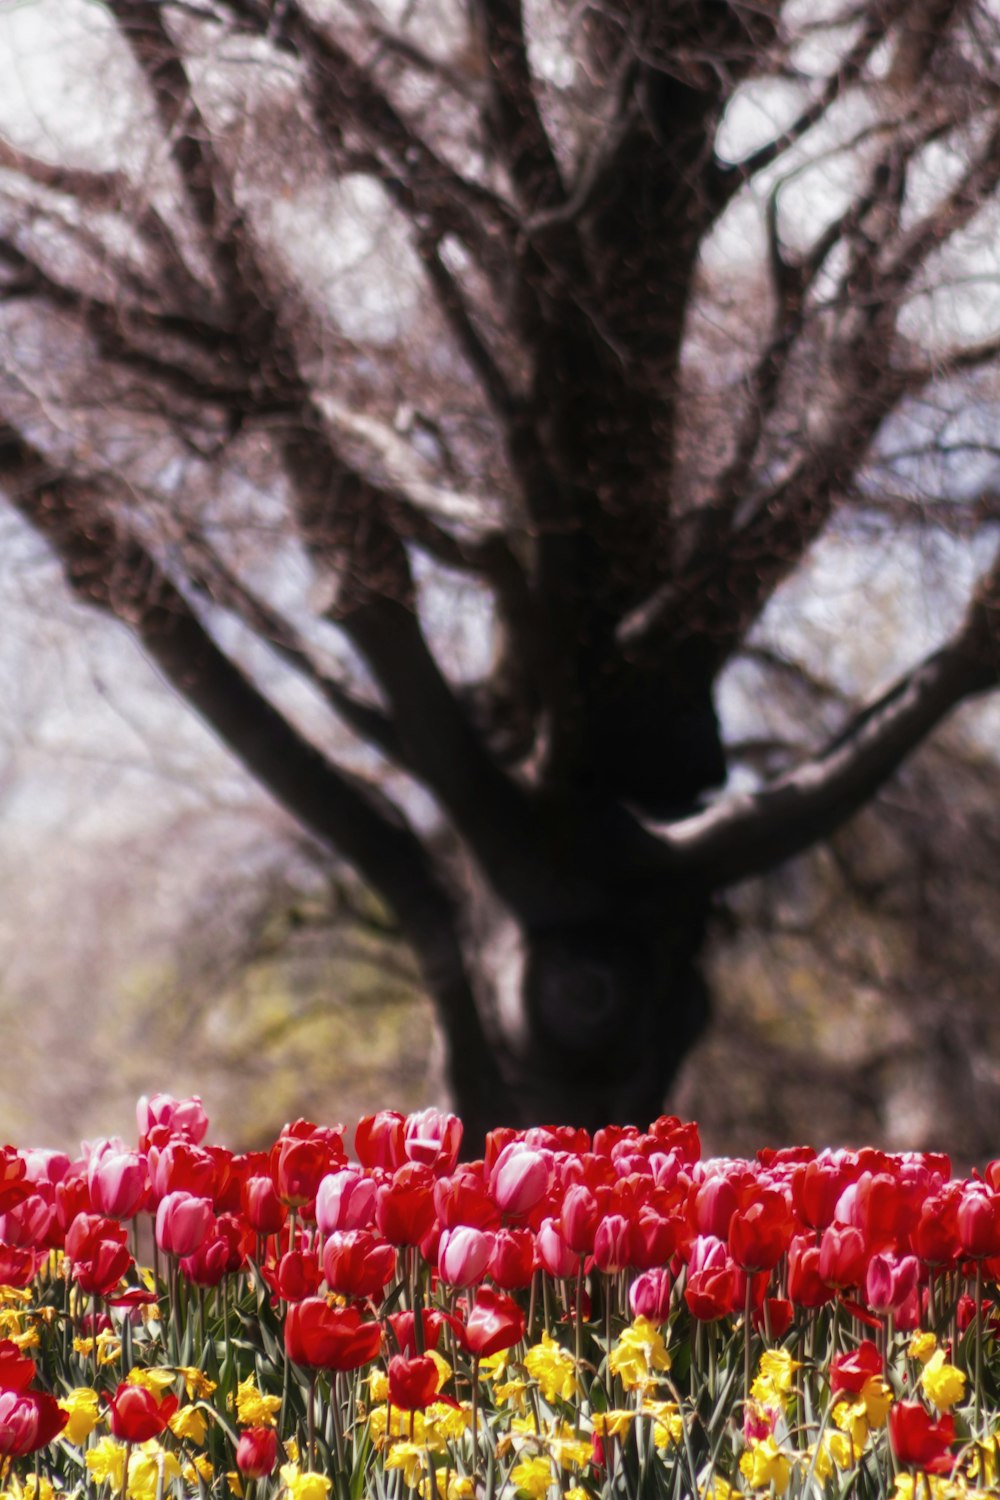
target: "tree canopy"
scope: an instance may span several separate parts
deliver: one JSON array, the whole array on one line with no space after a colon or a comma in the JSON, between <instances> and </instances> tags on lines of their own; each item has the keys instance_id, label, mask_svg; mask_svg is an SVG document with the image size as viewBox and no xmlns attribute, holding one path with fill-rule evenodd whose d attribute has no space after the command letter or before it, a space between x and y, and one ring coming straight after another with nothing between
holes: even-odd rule
<instances>
[{"instance_id":1,"label":"tree canopy","mask_svg":"<svg viewBox=\"0 0 1000 1500\"><path fill-rule=\"evenodd\" d=\"M957 704L996 686L999 660L996 458L1000 17L984 3L594 3L416 0L402 7L365 0L112 0L78 10L79 46L52 56L48 113L6 118L0 143L0 488L55 554L75 595L124 623L169 682L271 794L385 899L417 956L448 1040L453 1090L473 1134L491 1123L557 1116L589 1123L653 1112L707 1012L698 959L716 893L811 847L856 812ZM764 753L738 776L716 712L719 680L743 656L780 675L787 663L760 635L761 617L826 538L957 537L971 558L969 589L945 605L938 640L866 701L839 704L839 729L794 759ZM285 676L307 685L332 718L289 707ZM851 621L859 640L880 627L861 592Z\"/></svg>"}]
</instances>

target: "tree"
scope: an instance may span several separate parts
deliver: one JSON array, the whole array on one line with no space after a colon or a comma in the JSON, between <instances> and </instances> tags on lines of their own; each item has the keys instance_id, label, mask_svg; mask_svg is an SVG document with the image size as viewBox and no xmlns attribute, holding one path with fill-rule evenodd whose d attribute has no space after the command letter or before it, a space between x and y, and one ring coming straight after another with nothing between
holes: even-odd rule
<instances>
[{"instance_id":1,"label":"tree","mask_svg":"<svg viewBox=\"0 0 1000 1500\"><path fill-rule=\"evenodd\" d=\"M945 0L824 5L599 3L417 0L396 16L370 0L308 6L297 0L108 0L88 21L103 46L101 86L131 110L104 123L90 152L70 141L62 157L13 137L0 146L4 364L0 481L12 505L50 545L76 595L126 624L172 686L311 835L351 864L394 912L417 957L447 1038L454 1098L474 1135L498 1121L651 1117L708 1013L698 960L716 894L826 838L855 813L955 706L997 685L1000 558L985 557L998 515L988 464L1000 336L988 323L1000 157L1000 27L991 5ZM765 656L756 633L767 606L826 536L884 528L968 537L980 569L943 640L866 703L847 705L831 741L735 790L714 700L721 676L743 652ZM445 588L479 614L495 652L475 676L456 659L440 619ZM352 754L283 699L277 665L309 685L366 749Z\"/></svg>"}]
</instances>

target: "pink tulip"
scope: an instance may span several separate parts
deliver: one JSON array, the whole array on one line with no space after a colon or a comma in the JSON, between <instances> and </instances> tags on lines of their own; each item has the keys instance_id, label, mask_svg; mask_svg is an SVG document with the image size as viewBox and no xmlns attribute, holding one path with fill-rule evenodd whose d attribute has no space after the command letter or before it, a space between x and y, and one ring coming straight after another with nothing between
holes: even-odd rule
<instances>
[{"instance_id":1,"label":"pink tulip","mask_svg":"<svg viewBox=\"0 0 1000 1500\"><path fill-rule=\"evenodd\" d=\"M547 1193L553 1176L552 1156L550 1152L528 1148L519 1142L511 1142L501 1153L490 1175L490 1193L497 1206L505 1214L522 1215L536 1205Z\"/></svg>"},{"instance_id":2,"label":"pink tulip","mask_svg":"<svg viewBox=\"0 0 1000 1500\"><path fill-rule=\"evenodd\" d=\"M477 1229L470 1226L459 1226L442 1231L438 1247L438 1270L441 1280L456 1287L465 1287L482 1281L494 1246L494 1235L490 1232Z\"/></svg>"},{"instance_id":3,"label":"pink tulip","mask_svg":"<svg viewBox=\"0 0 1000 1500\"><path fill-rule=\"evenodd\" d=\"M155 1231L157 1246L166 1253L181 1257L194 1254L208 1236L214 1220L214 1215L211 1201L180 1190L168 1194L161 1200L156 1214Z\"/></svg>"},{"instance_id":4,"label":"pink tulip","mask_svg":"<svg viewBox=\"0 0 1000 1500\"><path fill-rule=\"evenodd\" d=\"M319 1185L316 1198L316 1220L322 1234L366 1228L373 1224L377 1186L376 1182L359 1169L347 1167L324 1176Z\"/></svg>"}]
</instances>

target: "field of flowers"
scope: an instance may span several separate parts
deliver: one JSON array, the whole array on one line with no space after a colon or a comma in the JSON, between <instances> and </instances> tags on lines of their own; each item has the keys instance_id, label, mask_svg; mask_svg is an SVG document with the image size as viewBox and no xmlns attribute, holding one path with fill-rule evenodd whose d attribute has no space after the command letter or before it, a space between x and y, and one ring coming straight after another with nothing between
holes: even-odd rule
<instances>
[{"instance_id":1,"label":"field of flowers","mask_svg":"<svg viewBox=\"0 0 1000 1500\"><path fill-rule=\"evenodd\" d=\"M494 1130L482 1160L460 1163L461 1122L432 1109L406 1117L387 1110L361 1121L354 1134L300 1120L286 1127L269 1151L237 1155L205 1142L209 1123L199 1100L158 1095L138 1103L138 1143L88 1142L79 1156L6 1147L0 1151L0 1479L4 1500L247 1496L247 1500L462 1500L771 1495L929 1500L998 1492L998 1331L992 1299L1000 1272L1000 1161L968 1180L953 1180L946 1156L858 1151L762 1150L756 1160L702 1160L697 1127L668 1116L639 1128Z\"/></svg>"}]
</instances>

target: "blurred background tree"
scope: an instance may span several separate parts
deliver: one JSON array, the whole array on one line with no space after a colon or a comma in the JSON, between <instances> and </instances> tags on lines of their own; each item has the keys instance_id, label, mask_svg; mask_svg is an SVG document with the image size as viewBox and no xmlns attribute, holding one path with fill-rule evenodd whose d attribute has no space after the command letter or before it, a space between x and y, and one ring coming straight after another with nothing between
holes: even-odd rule
<instances>
[{"instance_id":1,"label":"blurred background tree","mask_svg":"<svg viewBox=\"0 0 1000 1500\"><path fill-rule=\"evenodd\" d=\"M5 9L7 75L0 147L0 482L11 504L6 586L73 658L62 707L89 720L60 810L39 814L37 754L68 730L12 649L5 827L55 856L77 943L48 893L24 888L18 838L9 843L6 1000L26 1052L46 1059L80 1036L84 1100L143 1073L123 1060L176 1050L199 1080L218 1067L234 1111L256 1079L278 1121L358 1079L360 1033L396 1103L445 1082L475 1131L500 1119L636 1117L655 1113L706 1022L705 954L723 1021L689 1060L674 1097L716 1124L719 1146L788 1132L775 1100L807 1104L809 1135L940 1141L948 1106L959 1152L982 1150L997 1119L989 990L998 957L990 885L995 853L995 708L963 713L878 792L944 718L997 683L996 470L998 22L989 5L607 5L262 3L46 5ZM117 619L258 785L157 697L100 616ZM91 637L90 669L128 733L111 737L72 678ZM435 1061L418 985L430 996L445 1045ZM110 781L126 799L108 817Z\"/></svg>"}]
</instances>

